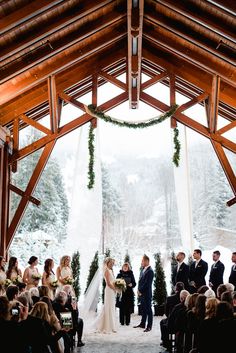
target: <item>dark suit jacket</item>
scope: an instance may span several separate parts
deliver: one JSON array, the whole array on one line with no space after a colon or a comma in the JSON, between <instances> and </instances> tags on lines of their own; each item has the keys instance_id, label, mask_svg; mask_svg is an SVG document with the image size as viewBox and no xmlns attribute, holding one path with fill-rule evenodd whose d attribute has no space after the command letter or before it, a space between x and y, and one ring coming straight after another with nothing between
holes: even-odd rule
<instances>
[{"instance_id":1,"label":"dark suit jacket","mask_svg":"<svg viewBox=\"0 0 236 353\"><path fill-rule=\"evenodd\" d=\"M231 271L229 279L229 283L232 283L235 287L235 291L236 289L236 269L234 269L234 264L231 269Z\"/></svg>"},{"instance_id":2,"label":"dark suit jacket","mask_svg":"<svg viewBox=\"0 0 236 353\"><path fill-rule=\"evenodd\" d=\"M218 262L212 265L211 268L209 280L209 282L211 282L213 286L212 288L215 292L220 284L223 284L223 276L225 267L223 263L220 261L218 261Z\"/></svg>"},{"instance_id":3,"label":"dark suit jacket","mask_svg":"<svg viewBox=\"0 0 236 353\"><path fill-rule=\"evenodd\" d=\"M142 296L146 298L146 299L152 299L152 285L154 274L153 270L152 269L150 265L144 272L145 273L141 272L141 273L138 284L138 289Z\"/></svg>"},{"instance_id":4,"label":"dark suit jacket","mask_svg":"<svg viewBox=\"0 0 236 353\"><path fill-rule=\"evenodd\" d=\"M189 273L189 266L183 262L180 267L178 273L177 270L178 266L175 267L173 271L172 280L173 285L176 285L177 282L183 282L184 284L185 289L188 289Z\"/></svg>"},{"instance_id":5,"label":"dark suit jacket","mask_svg":"<svg viewBox=\"0 0 236 353\"><path fill-rule=\"evenodd\" d=\"M176 305L180 303L180 293L176 293L172 295L167 297L166 301L165 310L165 315L168 317L172 310Z\"/></svg>"},{"instance_id":6,"label":"dark suit jacket","mask_svg":"<svg viewBox=\"0 0 236 353\"><path fill-rule=\"evenodd\" d=\"M202 285L206 285L205 277L208 270L208 263L201 259L198 264L196 268L195 267L195 262L196 264L195 260L190 266L189 280L195 282L196 286L197 289L201 287Z\"/></svg>"}]
</instances>

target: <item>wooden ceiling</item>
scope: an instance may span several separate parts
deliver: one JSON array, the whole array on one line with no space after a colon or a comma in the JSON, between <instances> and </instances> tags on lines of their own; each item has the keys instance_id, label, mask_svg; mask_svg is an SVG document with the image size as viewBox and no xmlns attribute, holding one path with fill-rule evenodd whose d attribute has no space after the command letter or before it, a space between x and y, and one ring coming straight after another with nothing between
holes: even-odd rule
<instances>
[{"instance_id":1,"label":"wooden ceiling","mask_svg":"<svg viewBox=\"0 0 236 353\"><path fill-rule=\"evenodd\" d=\"M236 72L235 68L236 50L236 3L232 1L176 0L145 0L135 1L118 0L114 1L104 0L33 1L25 0L0 1L1 29L0 46L1 57L0 76L1 91L0 98L0 124L10 127L14 118L31 111L39 111L42 118L42 105L47 115L48 88L47 79L50 75L55 75L57 92L68 91L76 99L90 88L88 82L91 75L100 71L115 75L128 71L127 80L128 91L131 105L134 97L134 107L138 105L140 94L140 83L141 71L152 77L166 70L177 75L176 89L191 98L200 92L212 93L212 79L214 75L220 76L219 101L219 111L222 116L231 121L235 121L236 103ZM134 38L138 38L138 54L132 57L132 42ZM138 92L131 97L134 90L131 80L136 77L136 85ZM99 84L105 83L104 79L100 78ZM169 84L167 79L165 84Z\"/></svg>"}]
</instances>

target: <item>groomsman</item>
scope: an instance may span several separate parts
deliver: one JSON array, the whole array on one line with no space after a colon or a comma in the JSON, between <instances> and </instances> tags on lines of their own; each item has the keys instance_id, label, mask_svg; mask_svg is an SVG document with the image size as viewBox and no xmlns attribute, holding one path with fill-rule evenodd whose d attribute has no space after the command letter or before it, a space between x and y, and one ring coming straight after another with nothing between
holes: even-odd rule
<instances>
[{"instance_id":1,"label":"groomsman","mask_svg":"<svg viewBox=\"0 0 236 353\"><path fill-rule=\"evenodd\" d=\"M189 283L188 285L189 277L189 267L184 261L185 257L185 253L183 252L179 252L176 257L176 259L178 263L174 269L173 268L172 280L172 284L175 286L177 282L182 282L184 285L184 289L188 289Z\"/></svg>"},{"instance_id":2,"label":"groomsman","mask_svg":"<svg viewBox=\"0 0 236 353\"><path fill-rule=\"evenodd\" d=\"M235 288L234 289L236 292L236 252L233 252L232 254L232 258L231 258L233 263L234 263L231 269L231 271L229 279L229 283L232 283L233 284Z\"/></svg>"},{"instance_id":3,"label":"groomsman","mask_svg":"<svg viewBox=\"0 0 236 353\"><path fill-rule=\"evenodd\" d=\"M195 249L193 253L193 257L195 261L190 265L190 272L189 277L191 288L191 292L197 292L197 291L202 285L206 285L205 277L208 270L208 263L201 259L202 253L203 252L199 249Z\"/></svg>"},{"instance_id":4,"label":"groomsman","mask_svg":"<svg viewBox=\"0 0 236 353\"><path fill-rule=\"evenodd\" d=\"M216 294L217 289L220 284L223 284L223 276L225 268L224 264L220 261L220 252L217 250L213 252L212 256L214 263L211 267L211 269L209 279L209 285L214 291Z\"/></svg>"}]
</instances>

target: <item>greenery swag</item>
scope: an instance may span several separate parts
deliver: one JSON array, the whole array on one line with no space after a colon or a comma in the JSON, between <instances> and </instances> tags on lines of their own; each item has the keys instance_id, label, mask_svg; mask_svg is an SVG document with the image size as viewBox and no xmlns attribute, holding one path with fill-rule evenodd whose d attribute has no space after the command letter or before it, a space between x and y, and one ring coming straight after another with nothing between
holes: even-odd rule
<instances>
[{"instance_id":1,"label":"greenery swag","mask_svg":"<svg viewBox=\"0 0 236 353\"><path fill-rule=\"evenodd\" d=\"M144 128L156 125L164 121L174 115L178 107L179 106L175 104L171 106L170 110L159 116L153 118L146 121L136 122L130 122L117 119L113 118L110 116L105 114L100 110L95 107L97 106L92 105L84 106L87 113L92 116L121 127L126 127L135 129L138 128ZM88 186L89 190L93 188L95 180L94 165L94 150L95 152L94 143L95 138L94 133L94 128L91 122L90 124L89 135L88 139L89 159L88 177L89 179ZM178 138L179 132L178 128L174 128L174 145L175 151L173 157L173 162L178 168L180 157L180 143Z\"/></svg>"}]
</instances>

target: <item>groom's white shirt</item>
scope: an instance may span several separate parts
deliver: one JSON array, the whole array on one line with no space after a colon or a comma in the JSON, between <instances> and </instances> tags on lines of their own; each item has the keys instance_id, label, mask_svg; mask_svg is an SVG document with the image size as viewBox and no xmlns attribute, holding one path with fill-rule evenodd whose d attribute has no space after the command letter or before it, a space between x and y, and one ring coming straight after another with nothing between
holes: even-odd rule
<instances>
[{"instance_id":1,"label":"groom's white shirt","mask_svg":"<svg viewBox=\"0 0 236 353\"><path fill-rule=\"evenodd\" d=\"M149 265L145 267L144 266L143 273L151 266Z\"/></svg>"}]
</instances>

